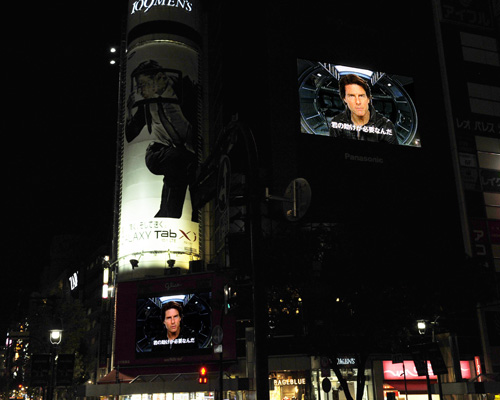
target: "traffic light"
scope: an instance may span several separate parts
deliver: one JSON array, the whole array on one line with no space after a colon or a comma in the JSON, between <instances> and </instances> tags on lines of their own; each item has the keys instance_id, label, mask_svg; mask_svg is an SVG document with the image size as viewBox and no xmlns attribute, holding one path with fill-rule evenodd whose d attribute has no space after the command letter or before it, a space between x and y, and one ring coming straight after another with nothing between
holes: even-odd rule
<instances>
[{"instance_id":1,"label":"traffic light","mask_svg":"<svg viewBox=\"0 0 500 400\"><path fill-rule=\"evenodd\" d=\"M208 382L207 370L206 366L201 366L199 370L199 375L198 382L201 384L207 384Z\"/></svg>"},{"instance_id":2,"label":"traffic light","mask_svg":"<svg viewBox=\"0 0 500 400\"><path fill-rule=\"evenodd\" d=\"M225 314L235 309L237 305L237 293L235 287L229 285L225 285L224 288L224 310Z\"/></svg>"}]
</instances>

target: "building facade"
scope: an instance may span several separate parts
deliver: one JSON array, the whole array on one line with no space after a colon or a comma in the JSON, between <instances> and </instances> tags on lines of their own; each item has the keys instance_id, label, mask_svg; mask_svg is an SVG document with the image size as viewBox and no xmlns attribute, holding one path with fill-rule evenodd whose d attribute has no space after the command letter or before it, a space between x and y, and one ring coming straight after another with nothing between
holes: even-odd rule
<instances>
[{"instance_id":1,"label":"building facade","mask_svg":"<svg viewBox=\"0 0 500 400\"><path fill-rule=\"evenodd\" d=\"M114 250L109 263L114 289L111 297L113 324L108 366L97 383L80 388L79 397L138 399L286 399L309 400L354 398L362 389L364 400L427 396L434 383L444 390L463 390L458 394L492 393L469 385L483 372L496 373L494 328L482 335L476 314L469 295L460 297L463 278L485 274L495 279L495 244L498 138L498 87L488 81L498 70L498 44L492 4L459 5L451 1L416 2L404 11L370 4L360 13L347 4L292 4L280 1L269 4L181 1L129 1L126 34L122 47L119 136L119 170ZM181 303L185 337L171 339L166 317L170 301ZM426 352L437 343L447 371L432 372L437 366ZM418 318L435 324L422 336L413 326ZM363 88L362 97L350 104L348 85ZM481 309L480 317L497 318L495 307ZM208 384L199 383L201 366L208 369ZM365 81L366 86L343 82L353 76ZM358 114L371 117L362 125L353 121ZM427 377L416 366L424 360ZM444 332L457 339L439 339ZM457 69L457 56L465 67Z\"/></svg>"}]
</instances>

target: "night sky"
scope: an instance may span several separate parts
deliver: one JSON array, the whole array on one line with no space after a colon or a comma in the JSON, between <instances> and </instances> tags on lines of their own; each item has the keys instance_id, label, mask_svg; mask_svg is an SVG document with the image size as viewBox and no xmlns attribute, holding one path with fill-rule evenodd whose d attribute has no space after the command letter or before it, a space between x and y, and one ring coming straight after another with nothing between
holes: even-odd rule
<instances>
[{"instance_id":1,"label":"night sky","mask_svg":"<svg viewBox=\"0 0 500 400\"><path fill-rule=\"evenodd\" d=\"M12 316L18 316L16 309L19 299L26 298L32 291L37 290L41 271L49 262L50 243L55 236L65 234L77 234L94 238L97 244L105 244L111 240L114 194L118 91L118 67L109 64L111 46L119 44L127 0L106 0L102 2L10 2L2 6L2 13L5 22L12 21L13 25L4 22L2 45L4 106L2 116L3 151L2 164L3 196L6 200L2 228L6 241L3 247L2 273L0 278L1 312L0 337L4 334ZM337 28L353 35L354 31L347 20ZM300 2L312 15L318 12L316 7ZM370 38L372 33L361 30L360 36ZM324 26L325 38L330 34L331 26ZM327 2L332 8L337 9L337 2ZM364 18L373 19L371 13L366 13ZM399 47L394 45L392 36L390 49Z\"/></svg>"},{"instance_id":2,"label":"night sky","mask_svg":"<svg viewBox=\"0 0 500 400\"><path fill-rule=\"evenodd\" d=\"M4 6L3 17L14 22L13 27L3 28L4 102L2 125L3 137L8 139L3 146L3 195L7 200L2 227L7 240L3 249L8 261L3 263L1 283L2 314L1 335L8 322L8 316L14 313L20 296L26 296L38 287L39 273L49 260L50 244L54 236L62 234L79 234L95 237L97 242L108 239L111 233L114 189L118 82L118 67L109 65L109 46L119 44L125 1L108 0L96 3L32 2Z\"/></svg>"}]
</instances>

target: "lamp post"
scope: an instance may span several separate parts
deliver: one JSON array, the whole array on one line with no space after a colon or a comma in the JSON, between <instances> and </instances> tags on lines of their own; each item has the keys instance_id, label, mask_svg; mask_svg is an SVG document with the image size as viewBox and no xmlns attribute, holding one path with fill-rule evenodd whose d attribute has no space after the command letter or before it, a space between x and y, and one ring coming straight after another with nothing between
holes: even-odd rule
<instances>
[{"instance_id":1,"label":"lamp post","mask_svg":"<svg viewBox=\"0 0 500 400\"><path fill-rule=\"evenodd\" d=\"M425 351L424 346L422 346L422 351L423 361L425 364L425 374L427 386L428 396L428 400L432 400L432 393L429 374L428 367L428 362L427 355ZM417 323L417 329L419 334L421 335L425 335L427 328L427 321L423 320L418 320Z\"/></svg>"},{"instance_id":2,"label":"lamp post","mask_svg":"<svg viewBox=\"0 0 500 400\"><path fill-rule=\"evenodd\" d=\"M424 320L417 320L417 328L420 335L425 335L428 328L430 324L431 332L431 342L432 344L436 343L435 329L438 324L437 320L439 319L439 315L435 320L429 323L428 321ZM432 350L425 351L426 347L424 345L423 350L426 366L426 374L427 384L429 396L429 400L431 400L431 388L430 381L427 364L429 360L432 364L437 361L434 356L435 361L432 361L432 357L427 353ZM441 399L443 398L440 372L438 364L435 369L433 365L434 374L438 377L437 378L439 393L439 398ZM430 360L427 359L430 358Z\"/></svg>"},{"instance_id":3,"label":"lamp post","mask_svg":"<svg viewBox=\"0 0 500 400\"><path fill-rule=\"evenodd\" d=\"M55 373L56 369L55 368L57 352L56 350L57 346L61 343L62 337L62 330L58 329L49 330L49 339L51 344L50 359L51 364L50 371L48 390L47 399L52 400L54 391L55 381Z\"/></svg>"}]
</instances>

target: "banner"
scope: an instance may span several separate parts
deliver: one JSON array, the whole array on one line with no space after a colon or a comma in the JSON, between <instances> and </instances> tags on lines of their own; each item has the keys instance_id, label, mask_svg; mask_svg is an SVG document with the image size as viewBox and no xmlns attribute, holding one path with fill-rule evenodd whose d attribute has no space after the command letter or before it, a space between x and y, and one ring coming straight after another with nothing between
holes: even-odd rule
<instances>
[{"instance_id":1,"label":"banner","mask_svg":"<svg viewBox=\"0 0 500 400\"><path fill-rule=\"evenodd\" d=\"M198 213L191 205L192 191L197 165L197 147L200 117L199 104L200 93L198 71L199 55L197 50L180 42L165 40L145 42L128 52L125 102L124 142L123 146L119 245L120 279L127 278L131 273L134 278L152 274L151 269L163 269L174 266L187 269L190 261L199 257ZM130 259L138 262L131 266Z\"/></svg>"}]
</instances>

